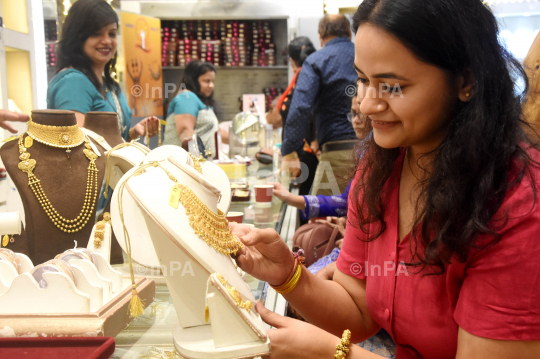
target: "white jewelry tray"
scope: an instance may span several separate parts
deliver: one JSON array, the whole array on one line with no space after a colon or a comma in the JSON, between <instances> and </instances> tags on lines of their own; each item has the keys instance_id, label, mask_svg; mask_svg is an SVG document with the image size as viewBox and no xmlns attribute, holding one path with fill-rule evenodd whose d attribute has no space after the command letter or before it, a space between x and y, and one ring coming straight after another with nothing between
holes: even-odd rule
<instances>
[{"instance_id":1,"label":"white jewelry tray","mask_svg":"<svg viewBox=\"0 0 540 359\"><path fill-rule=\"evenodd\" d=\"M131 282L124 279L121 273L113 269L107 261L98 253L94 253L98 263L98 268L89 260L70 260L69 264L73 267L76 285L70 277L63 273L45 272L42 277L47 281L47 288L42 289L30 273L34 266L26 255L15 253L21 263L21 275L17 274L15 267L7 261L0 261L0 328L7 326L13 328L16 335L26 336L30 333L37 333L46 336L79 336L116 335L127 326L132 319L127 313L132 291ZM155 296L155 283L143 277L137 277L136 283L138 294L147 308L153 301Z\"/></svg>"}]
</instances>

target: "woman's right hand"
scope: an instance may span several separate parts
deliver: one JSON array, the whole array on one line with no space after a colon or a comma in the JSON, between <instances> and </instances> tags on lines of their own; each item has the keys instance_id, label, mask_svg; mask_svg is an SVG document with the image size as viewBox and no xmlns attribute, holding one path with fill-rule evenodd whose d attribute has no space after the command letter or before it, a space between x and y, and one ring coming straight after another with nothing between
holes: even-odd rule
<instances>
[{"instance_id":1,"label":"woman's right hand","mask_svg":"<svg viewBox=\"0 0 540 359\"><path fill-rule=\"evenodd\" d=\"M239 250L236 255L236 261L240 268L254 277L258 279L269 283L270 285L277 286L283 285L291 273L293 269L295 261L286 243L274 229L252 229L246 235L246 230L241 226L233 226L231 229L233 233L238 236L245 247Z\"/></svg>"},{"instance_id":2,"label":"woman's right hand","mask_svg":"<svg viewBox=\"0 0 540 359\"><path fill-rule=\"evenodd\" d=\"M269 183L269 184L274 186L274 194L278 199L282 201L287 202L287 199L290 198L291 194L281 183L277 182L272 182L274 183Z\"/></svg>"}]
</instances>

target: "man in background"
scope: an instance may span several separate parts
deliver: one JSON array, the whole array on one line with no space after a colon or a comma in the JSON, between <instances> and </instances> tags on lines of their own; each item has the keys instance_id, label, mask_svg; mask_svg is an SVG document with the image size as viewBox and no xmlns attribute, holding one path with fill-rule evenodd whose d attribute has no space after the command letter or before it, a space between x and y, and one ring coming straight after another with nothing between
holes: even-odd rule
<instances>
[{"instance_id":1,"label":"man in background","mask_svg":"<svg viewBox=\"0 0 540 359\"><path fill-rule=\"evenodd\" d=\"M327 15L319 22L319 37L323 48L309 56L304 63L298 79L288 118L284 130L282 150L283 158L283 167L293 169L293 177L300 175L300 163L298 154L303 148L312 113L315 117L315 124L318 143L322 153L313 184L311 195L336 195L343 192L349 180L343 176L349 172L356 135L347 119L351 98L355 93L357 75L354 69L354 45L351 41L351 25L347 18L341 15ZM308 177L305 173L301 177Z\"/></svg>"}]
</instances>

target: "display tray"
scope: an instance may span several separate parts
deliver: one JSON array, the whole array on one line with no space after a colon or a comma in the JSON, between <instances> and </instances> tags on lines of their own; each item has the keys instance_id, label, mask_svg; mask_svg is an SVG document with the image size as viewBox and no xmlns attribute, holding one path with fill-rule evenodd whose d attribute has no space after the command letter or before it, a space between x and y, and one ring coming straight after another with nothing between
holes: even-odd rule
<instances>
[{"instance_id":1,"label":"display tray","mask_svg":"<svg viewBox=\"0 0 540 359\"><path fill-rule=\"evenodd\" d=\"M78 338L0 338L0 356L4 359L19 359L23 358L32 359L52 359L63 358L68 359L72 358L83 359L107 359L114 353L115 347L115 340L109 337L91 338L80 337Z\"/></svg>"},{"instance_id":2,"label":"display tray","mask_svg":"<svg viewBox=\"0 0 540 359\"><path fill-rule=\"evenodd\" d=\"M104 336L115 337L134 319L130 317L128 309L133 289L129 286L95 312L80 314L0 314L0 328L8 327L13 329L15 336L71 337L89 337ZM137 277L135 282L138 294L146 308L155 300L155 281L143 277ZM0 355L2 359L6 357Z\"/></svg>"}]
</instances>

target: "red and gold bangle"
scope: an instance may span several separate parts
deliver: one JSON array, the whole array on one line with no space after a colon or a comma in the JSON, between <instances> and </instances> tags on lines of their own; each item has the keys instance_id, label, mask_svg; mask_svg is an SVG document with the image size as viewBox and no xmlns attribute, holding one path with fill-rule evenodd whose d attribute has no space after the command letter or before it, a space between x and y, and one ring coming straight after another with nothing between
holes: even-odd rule
<instances>
[{"instance_id":1,"label":"red and gold bangle","mask_svg":"<svg viewBox=\"0 0 540 359\"><path fill-rule=\"evenodd\" d=\"M272 286L278 293L284 295L290 293L297 285L301 276L303 266L304 262L303 250L300 249L297 253L292 253L295 259L295 263L293 267L293 270L283 285L277 286Z\"/></svg>"}]
</instances>

